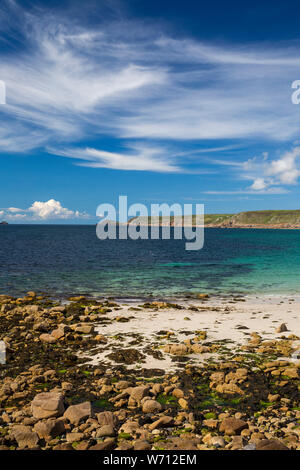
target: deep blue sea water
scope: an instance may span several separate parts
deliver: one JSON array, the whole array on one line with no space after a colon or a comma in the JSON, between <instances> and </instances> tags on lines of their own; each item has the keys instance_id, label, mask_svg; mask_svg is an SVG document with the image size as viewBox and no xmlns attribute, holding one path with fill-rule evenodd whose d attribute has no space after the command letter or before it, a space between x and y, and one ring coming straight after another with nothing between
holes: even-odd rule
<instances>
[{"instance_id":1,"label":"deep blue sea water","mask_svg":"<svg viewBox=\"0 0 300 470\"><path fill-rule=\"evenodd\" d=\"M98 296L137 297L173 297L204 292L219 294L237 293L246 294L263 294L300 293L300 230L206 229L204 248L199 251L185 251L185 240L110 240L100 241L96 236L96 226L38 225L8 225L0 227L0 292L18 296L30 290L48 293L53 296L62 296L79 293L86 293Z\"/></svg>"}]
</instances>

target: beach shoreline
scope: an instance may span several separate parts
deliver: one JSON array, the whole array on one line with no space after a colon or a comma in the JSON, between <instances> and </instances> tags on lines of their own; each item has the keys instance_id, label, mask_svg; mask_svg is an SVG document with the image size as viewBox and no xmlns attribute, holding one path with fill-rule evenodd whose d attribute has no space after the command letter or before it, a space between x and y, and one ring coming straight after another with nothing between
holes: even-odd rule
<instances>
[{"instance_id":1,"label":"beach shoreline","mask_svg":"<svg viewBox=\"0 0 300 470\"><path fill-rule=\"evenodd\" d=\"M225 450L270 448L276 450L300 449L299 433L300 401L300 335L299 308L300 300L298 296L220 298L199 294L198 299L173 303L163 301L135 302L98 301L77 295L64 304L30 292L24 297L18 299L1 295L0 336L6 347L6 363L0 365L1 382L0 393L0 449L86 450L176 450Z\"/></svg>"}]
</instances>

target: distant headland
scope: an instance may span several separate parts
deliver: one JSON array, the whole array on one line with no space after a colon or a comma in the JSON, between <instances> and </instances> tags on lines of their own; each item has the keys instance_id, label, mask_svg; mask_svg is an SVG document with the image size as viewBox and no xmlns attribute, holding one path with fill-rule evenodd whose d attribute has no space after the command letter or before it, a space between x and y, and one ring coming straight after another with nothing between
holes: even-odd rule
<instances>
[{"instance_id":1,"label":"distant headland","mask_svg":"<svg viewBox=\"0 0 300 470\"><path fill-rule=\"evenodd\" d=\"M263 210L259 211L252 211L242 212L235 214L204 214L204 221L205 227L226 228L263 228L286 229L300 229L300 210ZM157 225L157 222L151 222L151 217L136 217L129 220L129 224L152 225ZM181 224L181 216L171 216L171 226L177 226ZM192 226L196 226L196 215L192 215L187 218L188 225ZM159 225L162 226L169 225L168 217L161 216L159 219Z\"/></svg>"},{"instance_id":2,"label":"distant headland","mask_svg":"<svg viewBox=\"0 0 300 470\"><path fill-rule=\"evenodd\" d=\"M8 222L4 221L2 221L1 223L0 221L0 225L8 225Z\"/></svg>"}]
</instances>

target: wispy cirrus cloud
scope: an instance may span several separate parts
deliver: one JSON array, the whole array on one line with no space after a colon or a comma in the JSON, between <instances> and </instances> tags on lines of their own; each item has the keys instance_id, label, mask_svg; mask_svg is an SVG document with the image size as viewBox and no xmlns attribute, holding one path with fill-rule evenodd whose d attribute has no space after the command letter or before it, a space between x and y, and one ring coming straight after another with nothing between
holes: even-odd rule
<instances>
[{"instance_id":1,"label":"wispy cirrus cloud","mask_svg":"<svg viewBox=\"0 0 300 470\"><path fill-rule=\"evenodd\" d=\"M146 146L134 145L127 151L122 153L110 152L93 148L72 148L61 150L50 150L48 151L62 156L79 160L81 165L93 168L105 168L122 170L141 171L176 173L182 171L180 166L176 166L176 164L163 148Z\"/></svg>"},{"instance_id":2,"label":"wispy cirrus cloud","mask_svg":"<svg viewBox=\"0 0 300 470\"><path fill-rule=\"evenodd\" d=\"M137 21L122 20L100 21L96 28L85 22L73 22L70 16L57 16L49 10L25 10L13 0L6 2L16 21L12 29L12 15L6 30L5 11L1 11L3 33L0 38L4 46L0 52L0 77L7 84L7 105L0 107L0 115L3 125L0 130L0 152L27 152L38 149L73 159L78 164L96 168L166 172L194 171L189 168L190 156L182 146L187 142L193 142L195 149L193 156L199 167L209 164L204 153L214 151L219 157L210 160L211 165L231 164L233 157L223 156L224 141L231 144L246 139L290 145L300 130L300 110L291 103L291 83L297 76L300 63L299 43L281 44L256 43L236 45L199 42L189 38L178 39L166 34L161 27L154 28ZM247 191L280 191L279 184L288 186L298 178L265 165L263 176L253 168L249 174L253 180ZM103 135L113 139L123 151L113 151L100 145L99 141ZM247 178L247 172L241 170L241 179ZM241 161L232 162L240 169Z\"/></svg>"}]
</instances>

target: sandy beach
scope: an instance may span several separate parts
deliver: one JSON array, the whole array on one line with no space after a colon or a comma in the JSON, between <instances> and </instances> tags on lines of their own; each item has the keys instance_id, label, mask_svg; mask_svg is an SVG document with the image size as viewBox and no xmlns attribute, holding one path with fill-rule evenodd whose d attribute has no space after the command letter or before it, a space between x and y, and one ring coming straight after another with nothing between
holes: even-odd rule
<instances>
[{"instance_id":1,"label":"sandy beach","mask_svg":"<svg viewBox=\"0 0 300 470\"><path fill-rule=\"evenodd\" d=\"M251 333L256 333L266 340L276 340L287 337L292 334L300 337L300 296L293 296L280 295L276 296L253 296L238 298L218 298L210 297L204 301L198 300L178 302L176 305L182 308L163 307L157 308L154 303L153 308L142 308L140 302L120 303L117 311L110 316L111 323L96 327L97 332L105 335L111 348L128 348L134 337L138 337L140 344L136 344L135 348L142 352L146 344L153 348L162 348L164 344L175 343L182 343L193 340L196 331L200 330L206 332L206 343L225 342L230 355L249 340ZM174 371L177 366L169 355L162 350L162 357L159 359L146 352L142 367L150 368L160 368ZM189 363L196 364L204 361L211 357L217 359L217 353L189 354ZM116 364L108 358L109 352L105 351L94 356L91 363L96 366L100 361L112 366ZM281 333L277 332L278 327L284 323L287 327L287 331ZM294 348L300 347L300 340L294 339L293 344ZM287 359L291 361L297 361L296 355ZM158 302L158 306L164 304ZM136 366L131 364L131 368Z\"/></svg>"}]
</instances>

